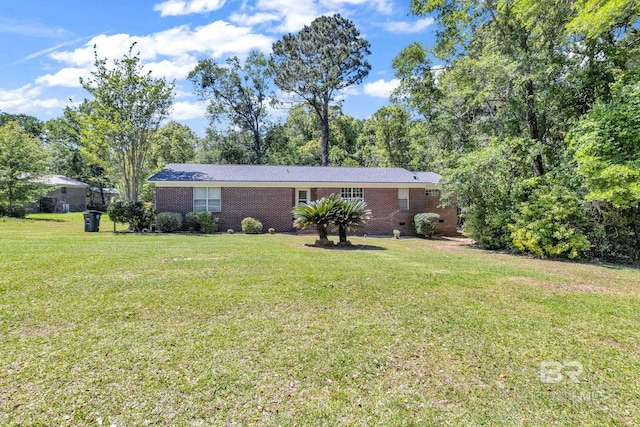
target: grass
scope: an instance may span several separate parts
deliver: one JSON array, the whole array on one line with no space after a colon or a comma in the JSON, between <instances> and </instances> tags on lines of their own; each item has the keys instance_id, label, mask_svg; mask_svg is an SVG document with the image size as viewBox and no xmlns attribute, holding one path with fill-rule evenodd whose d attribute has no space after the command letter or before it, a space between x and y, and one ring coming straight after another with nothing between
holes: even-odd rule
<instances>
[{"instance_id":1,"label":"grass","mask_svg":"<svg viewBox=\"0 0 640 427\"><path fill-rule=\"evenodd\" d=\"M84 233L80 214L33 216L26 220L0 219L0 420L2 425L366 425L639 425L640 417L640 270L622 267L547 261L481 251L454 240L352 238L353 242L376 250L325 250L306 246L315 236L267 235L143 235L112 233L112 225L103 218L100 233ZM562 367L561 376L540 364L578 362ZM583 370L575 383L568 380L581 364ZM541 373L560 382L541 382Z\"/></svg>"}]
</instances>

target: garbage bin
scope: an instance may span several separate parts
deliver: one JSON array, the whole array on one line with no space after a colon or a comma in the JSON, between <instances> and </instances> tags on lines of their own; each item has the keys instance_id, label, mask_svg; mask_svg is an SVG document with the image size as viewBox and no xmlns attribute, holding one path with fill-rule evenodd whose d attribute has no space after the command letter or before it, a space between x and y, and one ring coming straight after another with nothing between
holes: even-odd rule
<instances>
[{"instance_id":1,"label":"garbage bin","mask_svg":"<svg viewBox=\"0 0 640 427\"><path fill-rule=\"evenodd\" d=\"M99 224L101 215L100 211L91 210L84 213L84 232L99 232Z\"/></svg>"}]
</instances>

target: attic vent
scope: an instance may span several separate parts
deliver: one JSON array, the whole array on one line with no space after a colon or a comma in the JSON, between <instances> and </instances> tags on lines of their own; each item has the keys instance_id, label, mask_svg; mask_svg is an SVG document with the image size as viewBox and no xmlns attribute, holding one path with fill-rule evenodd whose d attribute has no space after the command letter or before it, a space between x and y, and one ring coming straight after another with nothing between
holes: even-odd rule
<instances>
[{"instance_id":1,"label":"attic vent","mask_svg":"<svg viewBox=\"0 0 640 427\"><path fill-rule=\"evenodd\" d=\"M419 178L415 175L413 176L414 180L417 180Z\"/></svg>"}]
</instances>

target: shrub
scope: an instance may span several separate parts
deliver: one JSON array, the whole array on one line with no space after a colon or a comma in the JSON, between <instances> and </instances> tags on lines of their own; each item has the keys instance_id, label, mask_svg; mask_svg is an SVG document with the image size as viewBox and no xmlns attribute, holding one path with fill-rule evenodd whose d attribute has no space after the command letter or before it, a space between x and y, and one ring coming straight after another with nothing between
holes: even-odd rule
<instances>
[{"instance_id":1,"label":"shrub","mask_svg":"<svg viewBox=\"0 0 640 427\"><path fill-rule=\"evenodd\" d=\"M585 209L585 203L576 193L558 185L544 185L533 191L528 201L520 204L514 224L509 225L513 247L518 250L531 252L541 257L561 257L576 258L580 256L591 248L591 244L585 235L584 230L592 228L591 222Z\"/></svg>"},{"instance_id":2,"label":"shrub","mask_svg":"<svg viewBox=\"0 0 640 427\"><path fill-rule=\"evenodd\" d=\"M107 209L107 212L111 220L115 223L120 223L129 224L129 229L133 231L141 231L144 229L149 229L154 219L155 215L152 203L135 202L118 200L111 203Z\"/></svg>"},{"instance_id":3,"label":"shrub","mask_svg":"<svg viewBox=\"0 0 640 427\"><path fill-rule=\"evenodd\" d=\"M234 234L234 230L232 229L228 229L227 232L227 234Z\"/></svg>"},{"instance_id":4,"label":"shrub","mask_svg":"<svg viewBox=\"0 0 640 427\"><path fill-rule=\"evenodd\" d=\"M16 218L25 218L26 214L26 210L24 206L12 205L7 206L0 206L0 216L6 216Z\"/></svg>"},{"instance_id":5,"label":"shrub","mask_svg":"<svg viewBox=\"0 0 640 427\"><path fill-rule=\"evenodd\" d=\"M199 231L203 233L213 233L218 231L218 218L214 218L209 212L188 212L186 218L187 226L195 231Z\"/></svg>"},{"instance_id":6,"label":"shrub","mask_svg":"<svg viewBox=\"0 0 640 427\"><path fill-rule=\"evenodd\" d=\"M241 227L242 231L248 234L257 234L262 233L263 228L263 224L259 220L249 217L243 219L241 223Z\"/></svg>"},{"instance_id":7,"label":"shrub","mask_svg":"<svg viewBox=\"0 0 640 427\"><path fill-rule=\"evenodd\" d=\"M268 231L269 234L275 234L275 229L273 228L269 228Z\"/></svg>"},{"instance_id":8,"label":"shrub","mask_svg":"<svg viewBox=\"0 0 640 427\"><path fill-rule=\"evenodd\" d=\"M399 239L401 235L401 234L400 230L396 229L394 229L393 232L394 238Z\"/></svg>"},{"instance_id":9,"label":"shrub","mask_svg":"<svg viewBox=\"0 0 640 427\"><path fill-rule=\"evenodd\" d=\"M421 213L415 215L412 220L413 224L416 234L422 237L428 238L432 238L435 232L437 225L437 220L441 217L437 214L433 213Z\"/></svg>"},{"instance_id":10,"label":"shrub","mask_svg":"<svg viewBox=\"0 0 640 427\"><path fill-rule=\"evenodd\" d=\"M156 218L156 225L158 230L162 232L167 232L167 233L180 231L182 228L182 216L180 213L170 212L163 212L158 214Z\"/></svg>"}]
</instances>

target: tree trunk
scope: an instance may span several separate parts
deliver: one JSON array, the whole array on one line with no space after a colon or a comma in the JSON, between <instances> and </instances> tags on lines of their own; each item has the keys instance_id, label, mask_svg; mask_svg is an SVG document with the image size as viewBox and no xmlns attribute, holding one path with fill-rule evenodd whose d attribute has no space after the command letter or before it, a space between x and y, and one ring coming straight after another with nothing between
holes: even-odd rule
<instances>
[{"instance_id":1,"label":"tree trunk","mask_svg":"<svg viewBox=\"0 0 640 427\"><path fill-rule=\"evenodd\" d=\"M342 243L346 243L347 241L346 227L342 225L339 225L339 242Z\"/></svg>"},{"instance_id":2,"label":"tree trunk","mask_svg":"<svg viewBox=\"0 0 640 427\"><path fill-rule=\"evenodd\" d=\"M525 85L526 91L526 119L529 130L530 138L537 142L540 142L540 137L537 116L535 110L535 93L533 81L528 79ZM542 154L535 154L533 162L533 171L535 176L541 176L545 173Z\"/></svg>"},{"instance_id":3,"label":"tree trunk","mask_svg":"<svg viewBox=\"0 0 640 427\"><path fill-rule=\"evenodd\" d=\"M316 229L318 233L320 241L321 240L326 240L327 238L327 229L325 225L320 225L320 224L316 226Z\"/></svg>"},{"instance_id":4,"label":"tree trunk","mask_svg":"<svg viewBox=\"0 0 640 427\"><path fill-rule=\"evenodd\" d=\"M321 126L321 166L328 166L329 160L329 101L327 97L323 101L322 110L322 114L320 118Z\"/></svg>"}]
</instances>

